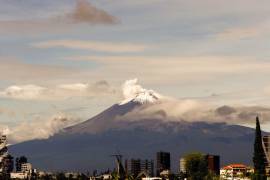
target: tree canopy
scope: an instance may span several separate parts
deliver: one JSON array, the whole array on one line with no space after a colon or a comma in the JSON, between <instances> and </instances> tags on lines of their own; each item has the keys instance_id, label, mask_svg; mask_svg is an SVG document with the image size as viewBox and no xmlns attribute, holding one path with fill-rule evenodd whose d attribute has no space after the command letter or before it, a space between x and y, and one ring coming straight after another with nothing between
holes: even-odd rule
<instances>
[{"instance_id":1,"label":"tree canopy","mask_svg":"<svg viewBox=\"0 0 270 180\"><path fill-rule=\"evenodd\" d=\"M260 118L256 117L256 129L255 134L254 151L253 157L254 169L254 179L262 180L266 179L265 162L265 154L263 149L262 140L261 130L260 125L259 119Z\"/></svg>"},{"instance_id":2,"label":"tree canopy","mask_svg":"<svg viewBox=\"0 0 270 180\"><path fill-rule=\"evenodd\" d=\"M205 157L202 153L196 152L194 153L192 153L188 154L184 157L186 162L185 161L185 166L188 178L188 179L193 180L200 180L207 176L208 174L208 168L207 161Z\"/></svg>"}]
</instances>

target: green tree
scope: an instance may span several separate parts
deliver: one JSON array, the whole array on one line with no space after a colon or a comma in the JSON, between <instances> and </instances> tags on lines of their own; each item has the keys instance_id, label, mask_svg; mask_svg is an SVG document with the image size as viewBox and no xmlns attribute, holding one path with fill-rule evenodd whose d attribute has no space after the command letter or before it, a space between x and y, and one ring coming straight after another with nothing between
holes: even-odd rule
<instances>
[{"instance_id":1,"label":"green tree","mask_svg":"<svg viewBox=\"0 0 270 180\"><path fill-rule=\"evenodd\" d=\"M116 171L113 171L111 175L112 176L112 180L120 180L120 177Z\"/></svg>"},{"instance_id":2,"label":"green tree","mask_svg":"<svg viewBox=\"0 0 270 180\"><path fill-rule=\"evenodd\" d=\"M253 155L254 171L254 178L252 179L259 180L264 180L266 179L265 162L265 156L262 143L262 138L259 119L260 118L256 117L256 129L255 134L254 151Z\"/></svg>"},{"instance_id":3,"label":"green tree","mask_svg":"<svg viewBox=\"0 0 270 180\"><path fill-rule=\"evenodd\" d=\"M204 155L200 153L190 153L184 157L186 162L185 165L186 170L188 178L188 179L193 180L201 180L205 178L208 174L208 167L207 162Z\"/></svg>"}]
</instances>

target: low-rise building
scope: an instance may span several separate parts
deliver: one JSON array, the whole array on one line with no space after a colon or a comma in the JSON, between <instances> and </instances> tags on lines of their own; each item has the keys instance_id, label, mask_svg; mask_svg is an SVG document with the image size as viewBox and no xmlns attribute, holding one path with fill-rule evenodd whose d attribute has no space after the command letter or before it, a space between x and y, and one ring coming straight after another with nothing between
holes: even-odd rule
<instances>
[{"instance_id":1,"label":"low-rise building","mask_svg":"<svg viewBox=\"0 0 270 180\"><path fill-rule=\"evenodd\" d=\"M144 177L146 178L142 178L142 180L162 180L162 178L158 177Z\"/></svg>"},{"instance_id":2,"label":"low-rise building","mask_svg":"<svg viewBox=\"0 0 270 180\"><path fill-rule=\"evenodd\" d=\"M220 177L224 179L229 179L227 180L234 178L243 178L247 176L249 176L247 175L253 172L253 169L252 168L242 164L231 164L226 166L222 168L221 167L220 173Z\"/></svg>"},{"instance_id":3,"label":"low-rise building","mask_svg":"<svg viewBox=\"0 0 270 180\"><path fill-rule=\"evenodd\" d=\"M32 167L31 163L22 163L21 166L21 172L31 173L32 171Z\"/></svg>"},{"instance_id":4,"label":"low-rise building","mask_svg":"<svg viewBox=\"0 0 270 180\"><path fill-rule=\"evenodd\" d=\"M16 172L14 172L10 173L10 178L13 179L24 179L28 178L32 175L33 171L31 163L21 163L20 166L20 171ZM36 169L35 172L36 174Z\"/></svg>"},{"instance_id":5,"label":"low-rise building","mask_svg":"<svg viewBox=\"0 0 270 180\"><path fill-rule=\"evenodd\" d=\"M28 174L23 172L14 172L10 173L10 178L13 179L26 179L28 176Z\"/></svg>"}]
</instances>

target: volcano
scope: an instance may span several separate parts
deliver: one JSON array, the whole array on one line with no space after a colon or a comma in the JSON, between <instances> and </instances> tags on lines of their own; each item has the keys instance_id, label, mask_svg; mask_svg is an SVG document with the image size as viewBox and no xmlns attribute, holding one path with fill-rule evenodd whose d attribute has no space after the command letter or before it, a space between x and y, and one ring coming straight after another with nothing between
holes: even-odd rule
<instances>
[{"instance_id":1,"label":"volcano","mask_svg":"<svg viewBox=\"0 0 270 180\"><path fill-rule=\"evenodd\" d=\"M172 171L177 172L180 157L189 152L198 151L205 153L220 155L222 165L229 163L242 163L251 165L253 148L254 134L254 129L238 125L231 125L222 122L216 123L212 123L203 121L189 122L184 120L174 121L167 121L168 117L165 111L157 109L146 116L141 115L144 110L162 101L164 97L153 91L139 88L133 92L133 96L129 96L123 101L113 105L99 114L81 123L68 127L47 139L39 140L33 140L24 142L10 146L10 151L13 156L26 155L34 166L39 169L51 171L82 171L105 170L114 168L114 159L111 158L110 154L121 153L126 158L136 158L155 159L155 153L159 151L167 151L171 153Z\"/></svg>"}]
</instances>

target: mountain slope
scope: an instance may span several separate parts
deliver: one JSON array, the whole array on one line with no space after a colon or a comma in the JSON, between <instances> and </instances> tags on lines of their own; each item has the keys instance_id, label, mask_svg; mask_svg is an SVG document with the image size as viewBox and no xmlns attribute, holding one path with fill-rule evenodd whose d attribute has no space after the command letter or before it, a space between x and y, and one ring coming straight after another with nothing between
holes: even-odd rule
<instances>
[{"instance_id":1,"label":"mountain slope","mask_svg":"<svg viewBox=\"0 0 270 180\"><path fill-rule=\"evenodd\" d=\"M201 151L207 153L212 153L221 155L221 160L222 164L236 162L251 164L254 130L250 128L239 126L230 126L223 123L218 123L212 124L200 122L201 123L174 122L166 123L154 120L148 121L147 125L143 122L136 122L132 124L133 128L127 129L120 129L108 130L101 133L94 134L88 133L69 133L67 132L58 134L46 140L35 140L14 145L10 147L10 151L14 156L22 155L26 155L37 168L48 170L62 170L85 171L89 170L113 168L114 162L110 155L120 151L126 158L130 157L139 158L148 158L155 159L155 153L160 150L170 151L172 154L172 167L176 172L177 169L179 157L188 152L193 151Z\"/></svg>"},{"instance_id":2,"label":"mountain slope","mask_svg":"<svg viewBox=\"0 0 270 180\"><path fill-rule=\"evenodd\" d=\"M116 117L121 116L131 111L136 107L140 105L139 103L135 102L129 102L127 103L122 105L116 104L112 106L106 110L97 115L90 119L82 123L69 127L65 129L66 132L75 134L78 133L97 133L101 131L104 131L108 129L112 128L117 125L120 125L115 122Z\"/></svg>"}]
</instances>

